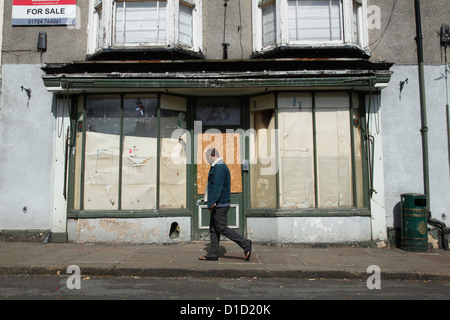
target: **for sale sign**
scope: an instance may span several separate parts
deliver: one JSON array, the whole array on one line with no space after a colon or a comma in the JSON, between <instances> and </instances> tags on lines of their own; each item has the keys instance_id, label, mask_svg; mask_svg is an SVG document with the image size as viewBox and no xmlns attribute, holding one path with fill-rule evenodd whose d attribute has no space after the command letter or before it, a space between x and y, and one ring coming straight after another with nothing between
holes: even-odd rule
<instances>
[{"instance_id":1,"label":"for sale sign","mask_svg":"<svg viewBox=\"0 0 450 320\"><path fill-rule=\"evenodd\" d=\"M12 25L74 25L76 21L76 0L13 0L12 19Z\"/></svg>"}]
</instances>

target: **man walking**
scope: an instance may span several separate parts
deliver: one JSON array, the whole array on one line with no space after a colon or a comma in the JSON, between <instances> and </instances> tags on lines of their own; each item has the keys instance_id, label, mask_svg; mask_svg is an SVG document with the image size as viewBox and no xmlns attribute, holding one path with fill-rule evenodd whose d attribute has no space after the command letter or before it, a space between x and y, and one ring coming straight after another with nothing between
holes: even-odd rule
<instances>
[{"instance_id":1,"label":"man walking","mask_svg":"<svg viewBox=\"0 0 450 320\"><path fill-rule=\"evenodd\" d=\"M206 155L207 161L211 166L208 176L207 187L204 201L207 201L207 206L210 211L210 250L208 254L198 259L202 260L217 261L220 238L221 234L238 244L244 251L244 259L248 261L251 255L252 245L251 240L245 238L227 226L227 213L229 209L231 200L230 197L231 183L230 172L227 166L220 157L218 152L215 148L207 150Z\"/></svg>"}]
</instances>

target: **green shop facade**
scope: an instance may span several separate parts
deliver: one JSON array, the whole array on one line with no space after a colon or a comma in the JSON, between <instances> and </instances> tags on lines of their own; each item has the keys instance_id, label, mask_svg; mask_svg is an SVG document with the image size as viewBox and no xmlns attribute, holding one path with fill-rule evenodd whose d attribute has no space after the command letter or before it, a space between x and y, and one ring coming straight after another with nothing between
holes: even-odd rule
<instances>
[{"instance_id":1,"label":"green shop facade","mask_svg":"<svg viewBox=\"0 0 450 320\"><path fill-rule=\"evenodd\" d=\"M54 176L54 184L63 190L63 210L54 213L53 221L59 221L61 229L52 236L65 240L80 242L125 242L142 243L204 240L209 238L209 211L199 200L203 198L208 166L203 153L210 147L217 148L232 172L232 202L228 216L228 225L257 242L312 243L369 241L374 239L372 222L379 219L371 209L371 198L373 191L373 140L368 125L371 116L378 111L370 106L389 81L391 64L371 62L362 58L272 59L255 59L250 60L100 61L86 61L67 64L45 64L43 79L46 89L54 95L59 142L61 148L60 173Z\"/></svg>"}]
</instances>

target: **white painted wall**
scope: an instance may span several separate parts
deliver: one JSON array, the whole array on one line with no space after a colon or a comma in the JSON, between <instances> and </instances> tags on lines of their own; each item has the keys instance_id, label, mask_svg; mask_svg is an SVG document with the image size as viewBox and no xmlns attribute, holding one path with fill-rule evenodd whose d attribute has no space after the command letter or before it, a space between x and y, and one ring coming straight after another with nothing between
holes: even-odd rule
<instances>
[{"instance_id":1,"label":"white painted wall","mask_svg":"<svg viewBox=\"0 0 450 320\"><path fill-rule=\"evenodd\" d=\"M357 216L353 217L288 217L266 218L247 218L247 229L248 237L255 241L261 241L287 243L334 243L367 241L371 240L371 234L370 217L364 217Z\"/></svg>"},{"instance_id":2,"label":"white painted wall","mask_svg":"<svg viewBox=\"0 0 450 320\"><path fill-rule=\"evenodd\" d=\"M52 95L45 89L40 75L43 73L39 65L23 64L4 64L2 68L2 92L0 105L0 225L2 230L15 229L50 229L53 177L53 140L55 120L52 108ZM25 91L22 91L21 86L31 90L31 97L29 101Z\"/></svg>"},{"instance_id":3,"label":"white painted wall","mask_svg":"<svg viewBox=\"0 0 450 320\"><path fill-rule=\"evenodd\" d=\"M385 203L387 222L387 227L398 226L397 218L400 211L399 205L401 193L424 193L423 180L421 122L419 93L418 72L417 66L406 66L398 65L390 69L394 72L388 87L382 91L381 100L381 120L382 124L385 186L386 199ZM450 179L447 137L445 82L443 77L444 69L443 65L432 66L428 65L425 69L425 80L428 124L430 196L431 213L434 218L440 219L442 213L447 213L447 220L441 220L450 226ZM400 96L400 81L404 81L408 78L408 82L404 87Z\"/></svg>"}]
</instances>

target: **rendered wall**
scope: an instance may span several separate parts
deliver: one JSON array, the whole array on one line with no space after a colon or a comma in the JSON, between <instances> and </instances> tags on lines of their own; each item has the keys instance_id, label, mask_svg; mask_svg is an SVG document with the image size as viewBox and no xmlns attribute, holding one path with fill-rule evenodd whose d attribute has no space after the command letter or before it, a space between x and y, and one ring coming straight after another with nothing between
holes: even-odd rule
<instances>
[{"instance_id":1,"label":"rendered wall","mask_svg":"<svg viewBox=\"0 0 450 320\"><path fill-rule=\"evenodd\" d=\"M424 193L423 180L421 123L418 76L418 70L416 66L399 66L392 67L394 71L390 86L383 90L381 97L381 116L380 120L383 124L383 146L387 225L399 227L400 195L404 193ZM447 136L446 107L445 95L446 89L443 76L444 66L425 66L425 81L427 105L429 156L430 202L433 218L441 219L441 214L445 212L448 217L450 211L450 187L449 158ZM407 79L409 80L400 93L398 83ZM450 222L448 219L442 221L449 226Z\"/></svg>"},{"instance_id":2,"label":"rendered wall","mask_svg":"<svg viewBox=\"0 0 450 320\"><path fill-rule=\"evenodd\" d=\"M251 0L240 0L238 1L229 1L226 10L226 20L225 43L229 43L228 50L228 59L248 59L251 54L252 47L251 4ZM202 7L203 11L203 35L203 47L202 51L207 59L222 59L223 49L222 45L223 41L224 19L224 1L203 1Z\"/></svg>"},{"instance_id":3,"label":"rendered wall","mask_svg":"<svg viewBox=\"0 0 450 320\"><path fill-rule=\"evenodd\" d=\"M326 243L355 242L368 241L372 239L371 236L370 217L279 217L277 218L249 218L247 221L248 236L255 241L263 241L279 243Z\"/></svg>"},{"instance_id":4,"label":"rendered wall","mask_svg":"<svg viewBox=\"0 0 450 320\"><path fill-rule=\"evenodd\" d=\"M416 26L414 1L406 0L392 0L388 1L378 0L367 0L369 23L376 22L375 18L378 13L370 10L372 5L379 8L379 24L369 29L369 46L368 51L371 55L371 61L390 61L399 64L417 64L416 40ZM424 60L425 64L435 65L443 63L443 47L440 46L438 35L442 24L450 24L450 2L447 0L421 0L421 11L424 53Z\"/></svg>"},{"instance_id":5,"label":"rendered wall","mask_svg":"<svg viewBox=\"0 0 450 320\"><path fill-rule=\"evenodd\" d=\"M49 229L52 209L53 171L54 155L55 111L52 107L53 103L53 96L45 90L40 76L42 72L39 65L20 64L22 65L7 64L2 66L2 90L0 110L0 229ZM22 86L31 90L31 98L28 99L26 92L22 90Z\"/></svg>"},{"instance_id":6,"label":"rendered wall","mask_svg":"<svg viewBox=\"0 0 450 320\"><path fill-rule=\"evenodd\" d=\"M3 24L3 45L2 64L17 64L66 63L74 61L83 61L86 55L87 41L88 5L89 0L77 0L77 8L76 25L72 26L12 26L11 22L12 12L12 1L5 1L4 15ZM39 32L47 32L47 49L42 55L42 60L40 54L37 50L37 43Z\"/></svg>"}]
</instances>

